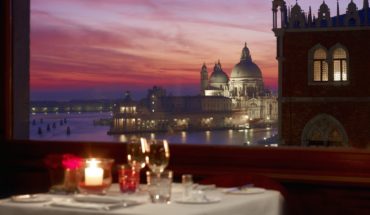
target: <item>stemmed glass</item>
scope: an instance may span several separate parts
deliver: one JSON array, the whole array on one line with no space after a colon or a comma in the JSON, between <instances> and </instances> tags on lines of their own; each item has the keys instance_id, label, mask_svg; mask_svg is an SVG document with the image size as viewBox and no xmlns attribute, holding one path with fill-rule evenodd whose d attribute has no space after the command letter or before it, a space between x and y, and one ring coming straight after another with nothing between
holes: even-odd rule
<instances>
[{"instance_id":1,"label":"stemmed glass","mask_svg":"<svg viewBox=\"0 0 370 215\"><path fill-rule=\"evenodd\" d=\"M131 138L127 145L127 160L129 164L133 167L140 168L140 169L145 167L148 148L147 142L145 138L140 138L134 137L132 138Z\"/></svg>"},{"instance_id":2,"label":"stemmed glass","mask_svg":"<svg viewBox=\"0 0 370 215\"><path fill-rule=\"evenodd\" d=\"M166 167L168 166L170 156L169 145L167 140L163 140L153 139L148 141L148 145L147 150L148 148L147 164L151 171L159 174L159 173L163 172Z\"/></svg>"},{"instance_id":3,"label":"stemmed glass","mask_svg":"<svg viewBox=\"0 0 370 215\"><path fill-rule=\"evenodd\" d=\"M131 171L135 176L136 174L136 188L137 186L140 191L140 187L138 187L140 183L140 175L141 169L145 167L147 158L148 147L147 142L145 138L142 138L132 137L127 144L127 159L128 163L131 167Z\"/></svg>"}]
</instances>

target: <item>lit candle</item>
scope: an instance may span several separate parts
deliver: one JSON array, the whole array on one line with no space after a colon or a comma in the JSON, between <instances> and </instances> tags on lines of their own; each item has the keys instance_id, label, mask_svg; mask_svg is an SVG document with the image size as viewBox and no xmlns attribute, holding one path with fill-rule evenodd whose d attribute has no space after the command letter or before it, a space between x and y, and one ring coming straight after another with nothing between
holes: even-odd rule
<instances>
[{"instance_id":1,"label":"lit candle","mask_svg":"<svg viewBox=\"0 0 370 215\"><path fill-rule=\"evenodd\" d=\"M85 168L85 185L90 186L99 186L103 184L103 169L97 166L98 162L99 163L101 162L96 160L96 159L92 159L85 162L89 163L87 168Z\"/></svg>"}]
</instances>

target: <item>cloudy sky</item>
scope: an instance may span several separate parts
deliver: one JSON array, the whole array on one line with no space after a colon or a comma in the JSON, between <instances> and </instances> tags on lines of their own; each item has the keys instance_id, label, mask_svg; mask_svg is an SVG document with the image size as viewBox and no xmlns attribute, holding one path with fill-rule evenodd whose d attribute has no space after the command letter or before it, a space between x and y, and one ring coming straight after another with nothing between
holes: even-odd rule
<instances>
[{"instance_id":1,"label":"cloudy sky","mask_svg":"<svg viewBox=\"0 0 370 215\"><path fill-rule=\"evenodd\" d=\"M261 68L266 87L277 90L277 63L275 59L275 39L271 28L272 24L271 1L267 0L31 0L31 100L59 100L109 98L118 98L128 89L136 99L145 95L146 90L154 85L162 86L175 95L195 95L199 93L199 71L204 61L210 73L216 61L220 60L224 71L229 75L235 64L239 62L242 48L247 41L253 59ZM311 2L313 12L317 13L318 8L322 1L301 1L302 10L308 11L308 6ZM334 13L337 0L325 0ZM349 0L341 0L341 12L344 12ZM295 0L287 0L288 5L295 4ZM358 6L362 8L362 0L357 0Z\"/></svg>"}]
</instances>

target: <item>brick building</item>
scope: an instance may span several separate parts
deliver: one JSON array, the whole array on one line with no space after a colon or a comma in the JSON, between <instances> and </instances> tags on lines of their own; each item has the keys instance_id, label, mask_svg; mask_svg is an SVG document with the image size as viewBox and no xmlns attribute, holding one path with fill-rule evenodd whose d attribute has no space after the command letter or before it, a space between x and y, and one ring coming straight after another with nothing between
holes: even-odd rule
<instances>
[{"instance_id":1,"label":"brick building","mask_svg":"<svg viewBox=\"0 0 370 215\"><path fill-rule=\"evenodd\" d=\"M279 65L279 138L282 145L321 146L348 146L365 148L370 146L370 10L368 0L364 0L362 9L358 9L354 2L350 1L344 14L339 14L339 4L337 4L336 15L330 17L330 10L324 1L318 10L317 19L312 13L310 8L308 13L303 12L297 2L293 7L288 9L284 0L273 0L273 30L277 39L277 58Z\"/></svg>"}]
</instances>

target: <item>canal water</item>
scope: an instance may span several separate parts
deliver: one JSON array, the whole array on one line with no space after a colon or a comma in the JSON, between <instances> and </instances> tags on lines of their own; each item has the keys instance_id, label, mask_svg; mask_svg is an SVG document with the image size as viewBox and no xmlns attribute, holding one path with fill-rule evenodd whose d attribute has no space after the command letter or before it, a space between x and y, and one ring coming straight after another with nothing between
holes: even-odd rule
<instances>
[{"instance_id":1,"label":"canal water","mask_svg":"<svg viewBox=\"0 0 370 215\"><path fill-rule=\"evenodd\" d=\"M109 126L105 125L94 125L94 120L105 119L110 118L113 114L104 112L106 113L63 113L36 114L30 116L30 139L34 140L77 141L106 142L126 142L130 137L130 135L108 135ZM240 130L199 131L166 133L147 133L139 135L144 137L161 139L165 138L172 144L202 144L223 145L246 146L262 146L272 142L277 133L277 129L273 127L271 128L259 128Z\"/></svg>"}]
</instances>

